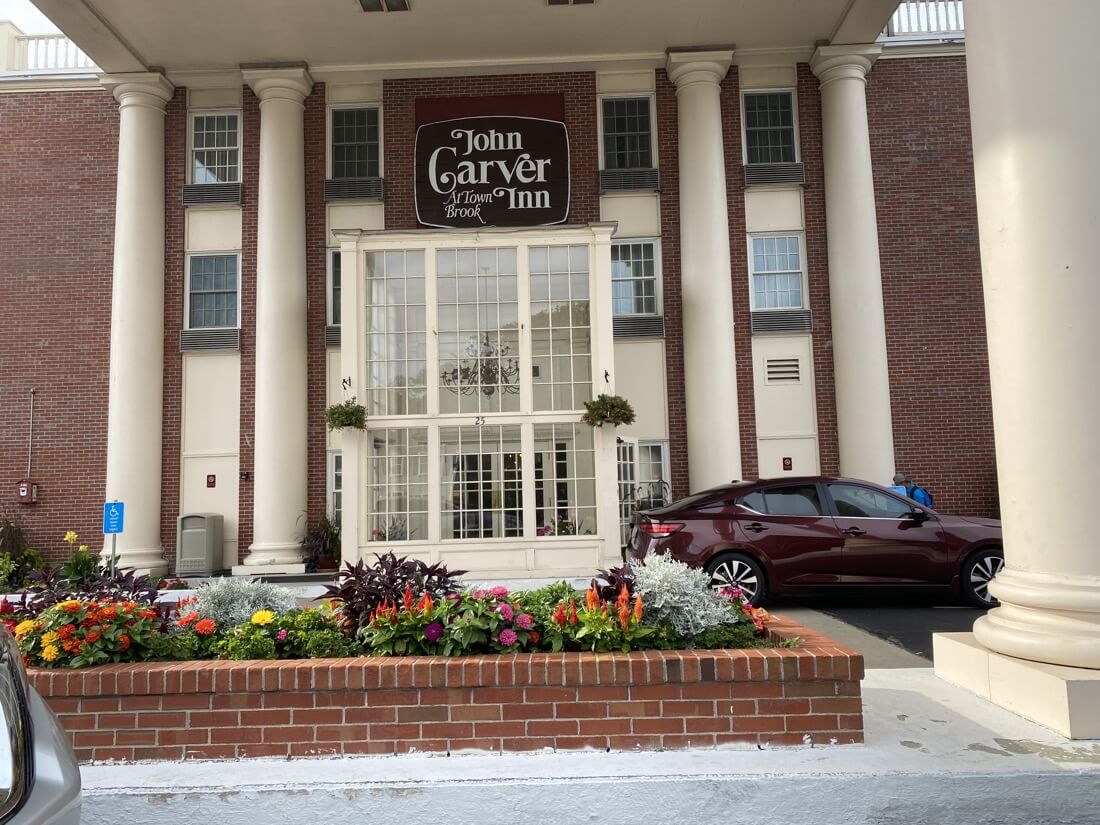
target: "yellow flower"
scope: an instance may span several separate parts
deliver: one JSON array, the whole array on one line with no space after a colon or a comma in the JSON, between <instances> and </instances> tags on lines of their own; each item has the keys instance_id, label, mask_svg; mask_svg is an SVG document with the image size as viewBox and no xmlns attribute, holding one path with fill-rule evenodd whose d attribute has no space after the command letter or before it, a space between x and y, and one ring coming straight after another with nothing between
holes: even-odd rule
<instances>
[{"instance_id":1,"label":"yellow flower","mask_svg":"<svg viewBox=\"0 0 1100 825\"><path fill-rule=\"evenodd\" d=\"M88 545L81 545L78 547L78 551L82 553L88 553L90 549Z\"/></svg>"},{"instance_id":2,"label":"yellow flower","mask_svg":"<svg viewBox=\"0 0 1100 825\"><path fill-rule=\"evenodd\" d=\"M17 639L21 638L31 631L35 629L36 623L32 620L24 620L15 627L15 634Z\"/></svg>"},{"instance_id":3,"label":"yellow flower","mask_svg":"<svg viewBox=\"0 0 1100 825\"><path fill-rule=\"evenodd\" d=\"M65 612L73 612L81 607L81 603L77 600L71 599L57 603L56 607Z\"/></svg>"},{"instance_id":4,"label":"yellow flower","mask_svg":"<svg viewBox=\"0 0 1100 825\"><path fill-rule=\"evenodd\" d=\"M59 633L52 631L48 631L42 635L42 641L41 639L43 645L51 645L59 639Z\"/></svg>"},{"instance_id":5,"label":"yellow flower","mask_svg":"<svg viewBox=\"0 0 1100 825\"><path fill-rule=\"evenodd\" d=\"M275 618L275 614L269 610L259 610L254 613L251 618L251 623L260 626L271 624Z\"/></svg>"},{"instance_id":6,"label":"yellow flower","mask_svg":"<svg viewBox=\"0 0 1100 825\"><path fill-rule=\"evenodd\" d=\"M54 645L48 645L42 649L41 655L42 659L48 662L55 660L59 654L58 648Z\"/></svg>"},{"instance_id":7,"label":"yellow flower","mask_svg":"<svg viewBox=\"0 0 1100 825\"><path fill-rule=\"evenodd\" d=\"M78 534L74 531L69 530L64 534L63 540L71 545L75 543L78 538Z\"/></svg>"}]
</instances>

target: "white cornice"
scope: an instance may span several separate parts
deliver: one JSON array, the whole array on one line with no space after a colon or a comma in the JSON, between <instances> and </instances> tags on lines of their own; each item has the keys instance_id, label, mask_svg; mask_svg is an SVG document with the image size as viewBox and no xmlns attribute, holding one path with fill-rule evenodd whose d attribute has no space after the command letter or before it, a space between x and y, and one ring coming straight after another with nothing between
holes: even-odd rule
<instances>
[{"instance_id":1,"label":"white cornice","mask_svg":"<svg viewBox=\"0 0 1100 825\"><path fill-rule=\"evenodd\" d=\"M244 85L244 79L240 68L233 68L221 70L208 71L202 70L184 70L167 72L168 78L175 86L200 89L239 88Z\"/></svg>"},{"instance_id":2,"label":"white cornice","mask_svg":"<svg viewBox=\"0 0 1100 825\"><path fill-rule=\"evenodd\" d=\"M812 46L790 46L778 48L739 49L735 52L733 62L738 66L748 68L786 66L809 62L816 48Z\"/></svg>"},{"instance_id":3,"label":"white cornice","mask_svg":"<svg viewBox=\"0 0 1100 825\"><path fill-rule=\"evenodd\" d=\"M865 78L875 62L882 53L882 47L877 45L839 45L818 47L810 61L811 70L821 80L821 85L844 78Z\"/></svg>"},{"instance_id":4,"label":"white cornice","mask_svg":"<svg viewBox=\"0 0 1100 825\"><path fill-rule=\"evenodd\" d=\"M63 75L51 75L37 76L25 74L6 74L0 73L0 94L31 91L38 92L79 91L104 90L97 74Z\"/></svg>"},{"instance_id":5,"label":"white cornice","mask_svg":"<svg viewBox=\"0 0 1100 825\"><path fill-rule=\"evenodd\" d=\"M720 84L728 72L733 62L734 51L731 47L722 49L694 50L669 50L667 57L666 71L678 90L697 84Z\"/></svg>"},{"instance_id":6,"label":"white cornice","mask_svg":"<svg viewBox=\"0 0 1100 825\"><path fill-rule=\"evenodd\" d=\"M959 57L966 55L965 42L942 43L926 44L886 45L883 49L880 60L911 58Z\"/></svg>"},{"instance_id":7,"label":"white cornice","mask_svg":"<svg viewBox=\"0 0 1100 825\"><path fill-rule=\"evenodd\" d=\"M242 68L242 77L261 101L273 99L283 99L301 103L311 92L314 82L313 78L309 70L302 66L274 66L272 67L252 67Z\"/></svg>"}]
</instances>

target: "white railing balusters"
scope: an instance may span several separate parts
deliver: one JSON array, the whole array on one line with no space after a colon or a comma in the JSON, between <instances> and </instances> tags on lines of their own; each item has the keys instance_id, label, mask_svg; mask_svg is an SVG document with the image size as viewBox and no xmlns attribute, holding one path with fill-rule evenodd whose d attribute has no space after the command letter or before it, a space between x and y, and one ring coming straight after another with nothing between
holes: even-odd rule
<instances>
[{"instance_id":1,"label":"white railing balusters","mask_svg":"<svg viewBox=\"0 0 1100 825\"><path fill-rule=\"evenodd\" d=\"M21 35L16 35L15 71L30 71L97 70L94 62L67 37L63 35Z\"/></svg>"},{"instance_id":2,"label":"white railing balusters","mask_svg":"<svg viewBox=\"0 0 1100 825\"><path fill-rule=\"evenodd\" d=\"M965 29L963 0L908 0L899 4L884 33L886 39L919 39L932 38L941 39L963 36Z\"/></svg>"}]
</instances>

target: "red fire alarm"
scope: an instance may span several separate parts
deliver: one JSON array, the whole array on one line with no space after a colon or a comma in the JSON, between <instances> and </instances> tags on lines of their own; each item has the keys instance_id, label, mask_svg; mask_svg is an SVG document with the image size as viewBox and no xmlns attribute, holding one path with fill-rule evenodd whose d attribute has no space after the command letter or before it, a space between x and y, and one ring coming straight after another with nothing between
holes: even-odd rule
<instances>
[{"instance_id":1,"label":"red fire alarm","mask_svg":"<svg viewBox=\"0 0 1100 825\"><path fill-rule=\"evenodd\" d=\"M38 483L29 479L25 479L18 482L17 493L18 501L22 504L32 504L37 502L38 496Z\"/></svg>"},{"instance_id":2,"label":"red fire alarm","mask_svg":"<svg viewBox=\"0 0 1100 825\"><path fill-rule=\"evenodd\" d=\"M216 488L216 475L212 474L208 474L206 477L206 484L207 488Z\"/></svg>"},{"instance_id":3,"label":"red fire alarm","mask_svg":"<svg viewBox=\"0 0 1100 825\"><path fill-rule=\"evenodd\" d=\"M793 459L790 457L783 457L782 462L782 466L784 471L793 471Z\"/></svg>"}]
</instances>

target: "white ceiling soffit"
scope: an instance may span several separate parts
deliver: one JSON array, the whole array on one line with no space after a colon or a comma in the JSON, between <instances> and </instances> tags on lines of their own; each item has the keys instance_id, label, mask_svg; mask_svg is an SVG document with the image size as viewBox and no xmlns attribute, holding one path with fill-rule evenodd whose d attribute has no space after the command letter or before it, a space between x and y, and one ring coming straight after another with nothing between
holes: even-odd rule
<instances>
[{"instance_id":1,"label":"white ceiling soffit","mask_svg":"<svg viewBox=\"0 0 1100 825\"><path fill-rule=\"evenodd\" d=\"M171 73L233 69L240 65L301 61L320 71L325 67L368 67L389 75L455 67L540 67L596 64L608 60L647 60L658 66L666 49L731 43L749 52L766 50L793 51L838 38L837 42L873 42L893 11L894 0L598 0L590 6L549 6L542 0L411 0L412 12L387 14L365 14L358 0L34 0L35 4L107 72L139 71L156 65Z\"/></svg>"}]
</instances>

